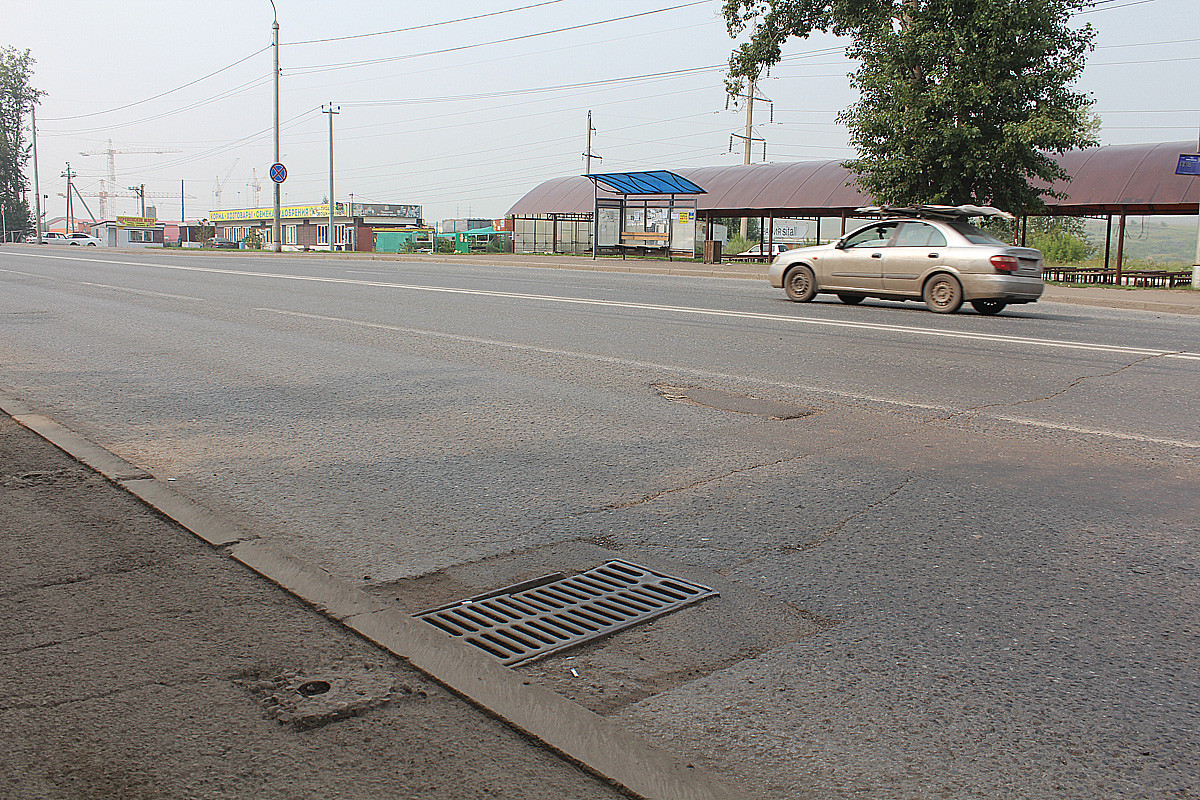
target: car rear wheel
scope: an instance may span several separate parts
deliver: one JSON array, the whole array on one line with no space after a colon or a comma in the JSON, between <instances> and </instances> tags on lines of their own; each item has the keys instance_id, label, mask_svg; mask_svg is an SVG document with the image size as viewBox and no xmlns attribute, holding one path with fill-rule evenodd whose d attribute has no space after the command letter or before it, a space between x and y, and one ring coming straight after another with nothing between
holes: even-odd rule
<instances>
[{"instance_id":1,"label":"car rear wheel","mask_svg":"<svg viewBox=\"0 0 1200 800\"><path fill-rule=\"evenodd\" d=\"M862 295L846 294L839 294L838 297L843 304L854 305L861 303L866 297Z\"/></svg>"},{"instance_id":2,"label":"car rear wheel","mask_svg":"<svg viewBox=\"0 0 1200 800\"><path fill-rule=\"evenodd\" d=\"M807 266L799 265L789 269L784 278L784 288L788 298L795 302L809 302L815 297L817 288L815 278L812 272Z\"/></svg>"},{"instance_id":3,"label":"car rear wheel","mask_svg":"<svg viewBox=\"0 0 1200 800\"><path fill-rule=\"evenodd\" d=\"M943 273L934 276L925 283L923 293L923 299L930 310L936 313L950 314L955 312L961 307L963 300L963 291L960 282L951 275Z\"/></svg>"},{"instance_id":4,"label":"car rear wheel","mask_svg":"<svg viewBox=\"0 0 1200 800\"><path fill-rule=\"evenodd\" d=\"M993 315L997 314L1004 309L1008 304L1004 301L992 299L971 300L971 304L977 313L984 315Z\"/></svg>"}]
</instances>

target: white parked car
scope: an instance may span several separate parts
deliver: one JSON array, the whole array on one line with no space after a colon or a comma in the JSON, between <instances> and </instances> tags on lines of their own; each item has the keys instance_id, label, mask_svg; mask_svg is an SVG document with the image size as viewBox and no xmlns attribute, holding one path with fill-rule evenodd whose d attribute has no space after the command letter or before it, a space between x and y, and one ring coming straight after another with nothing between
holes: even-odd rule
<instances>
[{"instance_id":1,"label":"white parked car","mask_svg":"<svg viewBox=\"0 0 1200 800\"><path fill-rule=\"evenodd\" d=\"M83 233L77 232L66 234L58 232L50 232L43 235L43 242L53 244L62 244L74 246L104 246L105 243L99 238Z\"/></svg>"},{"instance_id":2,"label":"white parked car","mask_svg":"<svg viewBox=\"0 0 1200 800\"><path fill-rule=\"evenodd\" d=\"M773 243L769 245L758 245L740 254L743 256L776 256L789 250L789 246L781 243Z\"/></svg>"}]
</instances>

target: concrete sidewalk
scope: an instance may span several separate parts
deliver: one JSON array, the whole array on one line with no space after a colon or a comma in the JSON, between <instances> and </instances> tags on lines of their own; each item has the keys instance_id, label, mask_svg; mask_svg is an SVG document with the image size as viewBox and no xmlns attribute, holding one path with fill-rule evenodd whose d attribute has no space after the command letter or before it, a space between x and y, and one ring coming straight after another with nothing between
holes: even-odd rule
<instances>
[{"instance_id":1,"label":"concrete sidewalk","mask_svg":"<svg viewBox=\"0 0 1200 800\"><path fill-rule=\"evenodd\" d=\"M148 508L130 494L0 413L0 672L7 677L0 693L0 725L5 756L0 761L0 798L281 798L416 798L607 799L627 796L456 696Z\"/></svg>"}]
</instances>

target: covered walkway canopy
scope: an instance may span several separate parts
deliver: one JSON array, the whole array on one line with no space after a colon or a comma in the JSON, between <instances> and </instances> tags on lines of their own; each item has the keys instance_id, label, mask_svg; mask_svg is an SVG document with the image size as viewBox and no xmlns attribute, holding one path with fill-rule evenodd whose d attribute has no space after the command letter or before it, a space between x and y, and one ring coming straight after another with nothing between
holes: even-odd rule
<instances>
[{"instance_id":1,"label":"covered walkway canopy","mask_svg":"<svg viewBox=\"0 0 1200 800\"><path fill-rule=\"evenodd\" d=\"M1073 179L1053 184L1050 188L1065 195L1061 198L1044 197L1047 207L1043 214L1051 216L1096 216L1119 219L1122 229L1127 215L1196 214L1200 196L1200 176L1174 175L1179 154L1196 152L1195 141L1133 145L1115 145L1070 152L1056 158ZM697 214L704 219L731 217L795 218L841 217L843 221L854 216L854 210L874 202L854 183L854 176L841 165L841 159L795 163L677 169L678 174L707 191L697 199ZM526 194L507 212L513 217L592 214L595 194L591 181L581 175L548 180ZM1118 265L1124 239L1118 237Z\"/></svg>"},{"instance_id":2,"label":"covered walkway canopy","mask_svg":"<svg viewBox=\"0 0 1200 800\"><path fill-rule=\"evenodd\" d=\"M1116 145L1071 152L1056 158L1073 178L1068 182L1058 182L1049 188L1067 195L1062 198L1045 197L1047 216L1186 214L1195 214L1200 200L1200 177L1174 174L1179 154L1195 152L1195 141L1156 144ZM841 159L797 163L679 169L675 172L707 192L698 199L698 212L705 217L776 216L837 216L874 202L854 184L854 176L841 165ZM550 179L531 190L508 211L509 215L587 213L593 209L593 186L583 175Z\"/></svg>"}]
</instances>

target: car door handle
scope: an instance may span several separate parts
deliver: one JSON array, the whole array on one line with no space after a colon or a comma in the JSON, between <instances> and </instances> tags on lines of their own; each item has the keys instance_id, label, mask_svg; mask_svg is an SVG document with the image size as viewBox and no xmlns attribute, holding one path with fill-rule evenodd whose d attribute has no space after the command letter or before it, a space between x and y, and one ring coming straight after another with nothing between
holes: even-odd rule
<instances>
[{"instance_id":1,"label":"car door handle","mask_svg":"<svg viewBox=\"0 0 1200 800\"><path fill-rule=\"evenodd\" d=\"M882 258L882 253L876 252L871 254L872 259L873 258L878 259Z\"/></svg>"},{"instance_id":2,"label":"car door handle","mask_svg":"<svg viewBox=\"0 0 1200 800\"><path fill-rule=\"evenodd\" d=\"M935 258L935 259L939 257L939 254L935 252L931 253L929 253L928 256L930 258Z\"/></svg>"}]
</instances>

